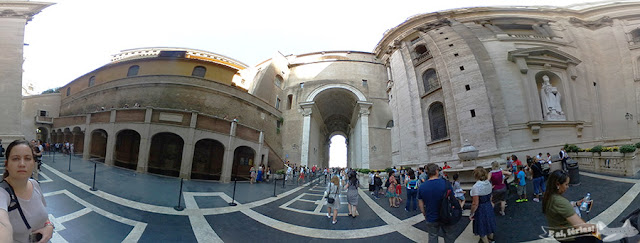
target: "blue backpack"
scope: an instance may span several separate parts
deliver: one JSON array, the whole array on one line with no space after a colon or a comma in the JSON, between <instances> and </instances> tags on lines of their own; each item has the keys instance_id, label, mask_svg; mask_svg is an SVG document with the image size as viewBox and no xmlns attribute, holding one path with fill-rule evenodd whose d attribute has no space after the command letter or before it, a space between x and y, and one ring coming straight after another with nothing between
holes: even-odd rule
<instances>
[{"instance_id":1,"label":"blue backpack","mask_svg":"<svg viewBox=\"0 0 640 243\"><path fill-rule=\"evenodd\" d=\"M407 185L407 189L417 189L418 187L417 179L413 179L415 180L410 180Z\"/></svg>"}]
</instances>

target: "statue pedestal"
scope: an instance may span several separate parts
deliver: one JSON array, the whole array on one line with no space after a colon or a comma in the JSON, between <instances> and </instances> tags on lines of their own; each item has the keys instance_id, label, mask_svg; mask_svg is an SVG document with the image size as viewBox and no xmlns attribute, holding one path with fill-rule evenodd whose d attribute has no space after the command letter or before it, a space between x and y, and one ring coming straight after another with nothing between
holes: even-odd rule
<instances>
[{"instance_id":1,"label":"statue pedestal","mask_svg":"<svg viewBox=\"0 0 640 243\"><path fill-rule=\"evenodd\" d=\"M563 113L562 115L558 114L550 113L552 114L546 114L545 116L545 120L548 121L566 121L566 117Z\"/></svg>"}]
</instances>

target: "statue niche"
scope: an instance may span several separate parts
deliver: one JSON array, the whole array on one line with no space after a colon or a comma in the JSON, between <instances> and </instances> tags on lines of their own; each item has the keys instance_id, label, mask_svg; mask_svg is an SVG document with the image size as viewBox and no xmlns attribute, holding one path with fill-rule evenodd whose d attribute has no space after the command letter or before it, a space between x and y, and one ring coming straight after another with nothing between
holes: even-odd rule
<instances>
[{"instance_id":1,"label":"statue niche","mask_svg":"<svg viewBox=\"0 0 640 243\"><path fill-rule=\"evenodd\" d=\"M541 78L543 79L543 83L540 90L540 100L541 98L543 116L545 121L565 121L566 117L562 109L561 104L561 94L559 93L557 88L551 85L549 77L545 75Z\"/></svg>"}]
</instances>

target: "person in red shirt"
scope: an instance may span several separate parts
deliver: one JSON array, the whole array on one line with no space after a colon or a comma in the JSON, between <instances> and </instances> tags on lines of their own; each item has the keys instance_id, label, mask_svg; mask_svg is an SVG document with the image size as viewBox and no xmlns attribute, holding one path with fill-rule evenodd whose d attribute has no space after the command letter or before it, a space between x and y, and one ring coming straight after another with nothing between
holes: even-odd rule
<instances>
[{"instance_id":1,"label":"person in red shirt","mask_svg":"<svg viewBox=\"0 0 640 243\"><path fill-rule=\"evenodd\" d=\"M519 160L518 159L516 155L512 155L511 158L512 156L513 164L513 168L517 168L518 167L516 166L523 165L521 161Z\"/></svg>"},{"instance_id":2,"label":"person in red shirt","mask_svg":"<svg viewBox=\"0 0 640 243\"><path fill-rule=\"evenodd\" d=\"M452 168L446 163L448 162L444 162L444 165L442 169L443 169L443 171L447 169ZM443 172L443 175L448 178L447 174Z\"/></svg>"}]
</instances>

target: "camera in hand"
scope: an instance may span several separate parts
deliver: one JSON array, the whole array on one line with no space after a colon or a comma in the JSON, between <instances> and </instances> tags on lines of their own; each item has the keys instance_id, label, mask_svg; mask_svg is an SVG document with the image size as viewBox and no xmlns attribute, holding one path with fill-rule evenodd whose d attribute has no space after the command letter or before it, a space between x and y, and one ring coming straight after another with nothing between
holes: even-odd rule
<instances>
[{"instance_id":1,"label":"camera in hand","mask_svg":"<svg viewBox=\"0 0 640 243\"><path fill-rule=\"evenodd\" d=\"M33 233L29 235L29 242L36 243L34 242L39 242L43 237L44 236L40 233Z\"/></svg>"}]
</instances>

